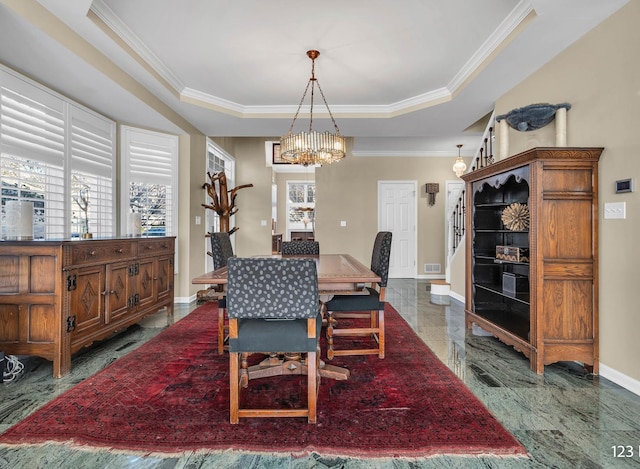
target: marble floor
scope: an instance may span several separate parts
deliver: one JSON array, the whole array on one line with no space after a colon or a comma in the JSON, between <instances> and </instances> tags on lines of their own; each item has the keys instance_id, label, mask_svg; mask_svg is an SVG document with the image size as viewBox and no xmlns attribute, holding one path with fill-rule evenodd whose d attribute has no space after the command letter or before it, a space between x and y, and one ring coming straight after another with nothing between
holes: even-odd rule
<instances>
[{"instance_id":1,"label":"marble floor","mask_svg":"<svg viewBox=\"0 0 640 469\"><path fill-rule=\"evenodd\" d=\"M209 455L191 453L178 457L139 456L101 451L71 449L62 445L22 448L0 447L0 468L190 468L419 468L423 467L448 468L615 468L640 467L640 397L603 378L586 373L583 368L573 363L563 363L546 367L543 377L531 372L525 357L478 330L465 330L463 304L447 298L431 298L427 281L393 279L387 290L387 298L442 361L453 370L503 424L529 451L531 459L486 457L435 457L416 461L401 459L368 460L344 458L326 458L315 454L304 458L236 453ZM13 382L0 384L0 431L5 430L45 403L110 363L134 349L192 310L195 305L178 305L172 318L161 312L126 331L75 356L72 373L62 379L53 380L51 363L37 358L20 357L26 366L23 375Z\"/></svg>"}]
</instances>

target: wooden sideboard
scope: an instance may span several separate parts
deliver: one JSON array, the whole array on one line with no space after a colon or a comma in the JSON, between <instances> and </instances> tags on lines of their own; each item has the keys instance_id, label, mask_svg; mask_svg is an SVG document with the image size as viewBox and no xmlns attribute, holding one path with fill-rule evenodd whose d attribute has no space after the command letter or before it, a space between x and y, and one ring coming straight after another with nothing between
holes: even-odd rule
<instances>
[{"instance_id":1,"label":"wooden sideboard","mask_svg":"<svg viewBox=\"0 0 640 469\"><path fill-rule=\"evenodd\" d=\"M71 354L129 326L164 307L172 314L174 299L174 237L151 237L147 238L117 238L84 240L0 241L0 349L7 354L38 356L53 361L53 376L59 378L71 372Z\"/></svg>"}]
</instances>

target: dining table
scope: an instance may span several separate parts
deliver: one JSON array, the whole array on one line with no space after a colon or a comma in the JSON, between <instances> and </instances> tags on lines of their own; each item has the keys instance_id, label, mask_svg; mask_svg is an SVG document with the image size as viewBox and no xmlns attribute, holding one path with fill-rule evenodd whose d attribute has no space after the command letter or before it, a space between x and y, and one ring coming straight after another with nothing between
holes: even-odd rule
<instances>
[{"instance_id":1,"label":"dining table","mask_svg":"<svg viewBox=\"0 0 640 469\"><path fill-rule=\"evenodd\" d=\"M369 268L349 254L294 255L290 256L284 256L278 254L253 256L263 258L310 258L316 260L319 293L323 296L331 296L335 294L358 294L363 293L364 286L373 282L380 282L381 278ZM226 266L219 269L207 272L192 279L192 284L213 285L227 285L227 270Z\"/></svg>"},{"instance_id":2,"label":"dining table","mask_svg":"<svg viewBox=\"0 0 640 469\"><path fill-rule=\"evenodd\" d=\"M310 258L316 261L319 294L321 301L326 302L335 295L361 295L368 294L367 285L381 281L380 277L369 268L349 254L331 254L283 256L279 254L255 256L261 258ZM225 288L227 283L227 266L210 271L192 279L193 284L216 286ZM348 369L327 364L321 360L320 373L321 377L342 380L348 379L349 373Z\"/></svg>"}]
</instances>

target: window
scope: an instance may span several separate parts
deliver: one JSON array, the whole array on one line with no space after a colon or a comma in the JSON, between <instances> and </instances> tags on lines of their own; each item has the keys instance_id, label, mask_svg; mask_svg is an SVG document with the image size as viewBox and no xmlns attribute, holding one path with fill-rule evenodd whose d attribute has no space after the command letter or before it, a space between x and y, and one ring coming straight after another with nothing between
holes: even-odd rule
<instances>
[{"instance_id":1,"label":"window","mask_svg":"<svg viewBox=\"0 0 640 469\"><path fill-rule=\"evenodd\" d=\"M315 213L315 182L301 181L287 181L287 230L289 234L293 231L314 231Z\"/></svg>"},{"instance_id":2,"label":"window","mask_svg":"<svg viewBox=\"0 0 640 469\"><path fill-rule=\"evenodd\" d=\"M141 214L142 234L148 236L176 235L175 223L177 219L178 137L172 135L123 126L121 130L122 152L122 196L123 204L121 224L125 232L128 213L137 212Z\"/></svg>"},{"instance_id":3,"label":"window","mask_svg":"<svg viewBox=\"0 0 640 469\"><path fill-rule=\"evenodd\" d=\"M235 158L213 142L207 139L207 165L205 173L207 172L212 174L218 172L224 171L227 179L228 189L235 187ZM220 228L219 217L213 210L205 209L205 232L219 232ZM211 256L207 256L206 265L207 271L213 270L213 262ZM205 252L212 250L209 237L205 238L206 247ZM231 242L235 249L234 237L231 235ZM207 194L206 203L210 205L211 201ZM205 180L202 182L210 182L208 176L205 175ZM230 226L233 227L233 221Z\"/></svg>"},{"instance_id":4,"label":"window","mask_svg":"<svg viewBox=\"0 0 640 469\"><path fill-rule=\"evenodd\" d=\"M113 196L115 123L0 65L0 182L3 213L7 200L34 202L34 238L61 238L87 230L99 236L113 235L114 217L114 200ZM86 205L84 210L76 203L84 199ZM2 235L6 237L6 223L2 223ZM80 189L83 197L79 199Z\"/></svg>"}]
</instances>

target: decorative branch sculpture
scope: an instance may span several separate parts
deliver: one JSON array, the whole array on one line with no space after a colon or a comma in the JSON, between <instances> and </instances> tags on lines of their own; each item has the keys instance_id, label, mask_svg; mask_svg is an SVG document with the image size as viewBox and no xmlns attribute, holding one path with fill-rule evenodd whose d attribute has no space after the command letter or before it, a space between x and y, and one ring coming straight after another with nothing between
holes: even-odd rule
<instances>
[{"instance_id":1,"label":"decorative branch sculpture","mask_svg":"<svg viewBox=\"0 0 640 469\"><path fill-rule=\"evenodd\" d=\"M220 231L232 234L239 229L237 226L230 230L230 216L234 215L239 210L235 205L238 190L245 188L253 187L253 184L245 184L234 188L230 190L227 189L227 182L226 175L224 171L213 173L207 172L210 182L203 185L212 200L212 204L202 204L203 207L213 210L220 216Z\"/></svg>"}]
</instances>

